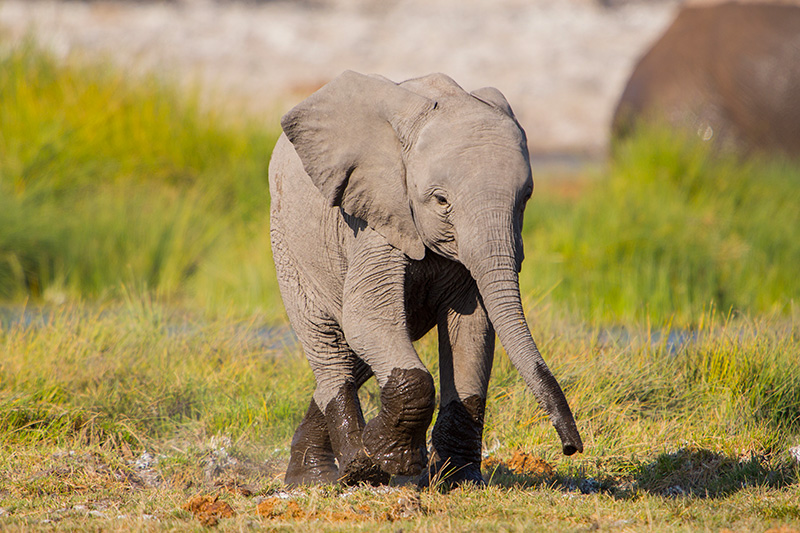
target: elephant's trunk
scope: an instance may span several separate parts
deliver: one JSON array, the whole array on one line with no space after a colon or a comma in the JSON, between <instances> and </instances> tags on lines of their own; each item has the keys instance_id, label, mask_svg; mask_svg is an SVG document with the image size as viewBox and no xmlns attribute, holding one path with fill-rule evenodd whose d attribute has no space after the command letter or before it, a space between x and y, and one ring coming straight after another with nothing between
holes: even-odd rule
<instances>
[{"instance_id":1,"label":"elephant's trunk","mask_svg":"<svg viewBox=\"0 0 800 533\"><path fill-rule=\"evenodd\" d=\"M540 354L530 332L523 312L513 242L509 242L507 231L513 231L511 221L484 220L481 227L497 231L496 235L481 239L486 245L461 258L476 280L490 319L503 346L512 362L534 394L539 403L549 416L562 442L563 453L569 455L583 451L583 444L566 398L561 388Z\"/></svg>"}]
</instances>

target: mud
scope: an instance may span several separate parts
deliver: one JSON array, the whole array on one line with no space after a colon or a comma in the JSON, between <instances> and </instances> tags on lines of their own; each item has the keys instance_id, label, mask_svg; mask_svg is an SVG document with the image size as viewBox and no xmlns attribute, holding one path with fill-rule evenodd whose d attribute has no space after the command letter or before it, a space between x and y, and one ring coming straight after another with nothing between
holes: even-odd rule
<instances>
[{"instance_id":1,"label":"mud","mask_svg":"<svg viewBox=\"0 0 800 533\"><path fill-rule=\"evenodd\" d=\"M339 464L339 481L346 485L353 485L363 482L375 485L389 482L389 474L381 470L370 458L366 452L362 439L362 433L365 427L365 423L355 383L348 382L341 388L339 392L330 402L326 408L326 420L333 451Z\"/></svg>"},{"instance_id":2,"label":"mud","mask_svg":"<svg viewBox=\"0 0 800 533\"><path fill-rule=\"evenodd\" d=\"M228 518L233 517L235 513L232 507L227 502L219 500L217 495L212 496L206 495L199 495L192 498L182 506L183 509L189 511L205 526L216 526L221 518Z\"/></svg>"},{"instance_id":3,"label":"mud","mask_svg":"<svg viewBox=\"0 0 800 533\"><path fill-rule=\"evenodd\" d=\"M334 453L324 416L314 400L312 399L306 415L296 431L291 444L291 454L285 477L285 483L292 485L326 483L334 483L338 478L338 470L336 466Z\"/></svg>"},{"instance_id":4,"label":"mud","mask_svg":"<svg viewBox=\"0 0 800 533\"><path fill-rule=\"evenodd\" d=\"M363 442L368 455L385 471L393 475L411 476L418 475L427 464L426 432L431 422L434 409L435 390L432 377L427 371L420 369L404 369L394 368L382 389L380 397L382 407L380 413L366 425L363 434Z\"/></svg>"},{"instance_id":5,"label":"mud","mask_svg":"<svg viewBox=\"0 0 800 533\"><path fill-rule=\"evenodd\" d=\"M517 449L510 460L505 462L495 457L489 457L483 460L482 464L482 468L490 474L496 470L503 469L518 475L549 478L555 475L555 469L547 462L539 457Z\"/></svg>"}]
</instances>

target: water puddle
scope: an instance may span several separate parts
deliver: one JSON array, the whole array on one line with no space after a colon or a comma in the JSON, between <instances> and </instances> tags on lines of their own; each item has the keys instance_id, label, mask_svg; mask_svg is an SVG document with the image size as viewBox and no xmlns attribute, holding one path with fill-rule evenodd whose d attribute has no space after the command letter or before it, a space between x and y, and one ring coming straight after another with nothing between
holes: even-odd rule
<instances>
[{"instance_id":1,"label":"water puddle","mask_svg":"<svg viewBox=\"0 0 800 533\"><path fill-rule=\"evenodd\" d=\"M642 346L648 344L652 347L663 347L666 353L672 356L676 356L698 340L698 332L682 329L654 330L649 331L639 330L622 326L602 328L597 334L596 343L599 347L625 347Z\"/></svg>"},{"instance_id":2,"label":"water puddle","mask_svg":"<svg viewBox=\"0 0 800 533\"><path fill-rule=\"evenodd\" d=\"M288 325L267 325L244 321L215 324L202 320L187 317L177 313L173 316L159 317L153 319L156 328L161 329L171 338L197 338L211 331L227 330L230 340L246 345L252 349L259 349L271 352L279 352L287 348L295 347L298 343L297 337ZM65 318L64 313L68 315L67 319L104 319L118 317L121 327L131 322L131 312L124 309L114 309L99 311L92 309L33 307L6 305L0 305L0 332L14 328L37 329L45 328ZM142 317L135 317L133 321L142 320Z\"/></svg>"},{"instance_id":3,"label":"water puddle","mask_svg":"<svg viewBox=\"0 0 800 533\"><path fill-rule=\"evenodd\" d=\"M221 328L229 331L230 340L247 345L252 349L259 349L272 352L280 351L298 346L298 339L288 324L271 325L242 321L219 325L176 313L171 316L159 317L153 320L170 336L187 339L204 335L211 329L217 330ZM612 326L593 331L589 330L581 333L594 338L594 344L601 348L615 348L620 349L649 345L654 348L661 347L671 356L678 355L698 340L698 332L685 329L646 330L623 326ZM130 312L124 309L115 309L104 311L40 307L7 306L0 306L0 331L6 331L14 327L33 328L41 328L46 327L58 318L63 318L63 313L68 313L76 317L101 318L118 315L121 322L130 320Z\"/></svg>"}]
</instances>

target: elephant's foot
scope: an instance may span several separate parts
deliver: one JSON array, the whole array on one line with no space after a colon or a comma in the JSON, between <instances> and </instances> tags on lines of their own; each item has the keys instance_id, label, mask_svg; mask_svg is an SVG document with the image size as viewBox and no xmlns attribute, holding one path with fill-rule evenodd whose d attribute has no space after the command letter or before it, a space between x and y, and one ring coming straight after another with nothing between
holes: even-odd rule
<instances>
[{"instance_id":1,"label":"elephant's foot","mask_svg":"<svg viewBox=\"0 0 800 533\"><path fill-rule=\"evenodd\" d=\"M388 473L382 471L369 457L365 451L362 440L362 434L365 424L355 383L348 382L343 385L339 392L328 404L325 417L331 437L332 446L339 464L338 481L346 485L355 485L359 483L366 483L375 485L388 483L390 477Z\"/></svg>"},{"instance_id":2,"label":"elephant's foot","mask_svg":"<svg viewBox=\"0 0 800 533\"><path fill-rule=\"evenodd\" d=\"M341 463L339 482L345 485L356 485L360 483L366 483L372 485L378 485L387 484L390 480L390 475L375 464L366 454L363 449L355 455L345 462Z\"/></svg>"},{"instance_id":3,"label":"elephant's foot","mask_svg":"<svg viewBox=\"0 0 800 533\"><path fill-rule=\"evenodd\" d=\"M367 455L383 470L393 475L416 476L427 466L426 432L432 418L435 392L432 376L426 371L421 369L396 369L391 372L388 380L381 390L381 400L382 408L379 414L365 426L363 433L363 442Z\"/></svg>"},{"instance_id":4,"label":"elephant's foot","mask_svg":"<svg viewBox=\"0 0 800 533\"><path fill-rule=\"evenodd\" d=\"M457 465L453 464L448 461L439 461L431 465L422 472L417 483L420 488L426 488L433 484L437 485L441 484L447 488L464 485L473 485L482 487L486 485L481 472L480 464L472 463Z\"/></svg>"},{"instance_id":5,"label":"elephant's foot","mask_svg":"<svg viewBox=\"0 0 800 533\"><path fill-rule=\"evenodd\" d=\"M291 485L335 483L339 476L324 416L313 399L302 422L296 431L292 441L290 461L285 476L285 483Z\"/></svg>"},{"instance_id":6,"label":"elephant's foot","mask_svg":"<svg viewBox=\"0 0 800 533\"><path fill-rule=\"evenodd\" d=\"M481 458L482 434L486 399L475 395L462 400L455 400L441 408L436 424L432 432L432 466L421 475L419 485L428 486L431 481L441 481L450 486L468 483L473 483L481 486L485 484L480 470Z\"/></svg>"}]
</instances>

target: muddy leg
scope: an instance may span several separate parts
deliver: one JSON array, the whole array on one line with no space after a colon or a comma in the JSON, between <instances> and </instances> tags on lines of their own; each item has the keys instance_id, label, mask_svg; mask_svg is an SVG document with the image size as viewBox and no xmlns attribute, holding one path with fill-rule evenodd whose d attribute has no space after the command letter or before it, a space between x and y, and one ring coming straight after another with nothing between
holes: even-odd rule
<instances>
[{"instance_id":1,"label":"muddy leg","mask_svg":"<svg viewBox=\"0 0 800 533\"><path fill-rule=\"evenodd\" d=\"M473 292L466 292L456 298L441 312L438 325L440 358L441 396L440 411L432 433L431 468L420 477L420 486L427 486L433 478L443 481L449 485L467 483L484 484L481 469L482 436L487 389L493 361L494 345L494 332L475 288Z\"/></svg>"},{"instance_id":2,"label":"muddy leg","mask_svg":"<svg viewBox=\"0 0 800 533\"><path fill-rule=\"evenodd\" d=\"M434 386L430 374L419 359L409 335L405 304L405 283L407 267L410 261L401 251L391 246L377 233L366 230L358 242L359 253L352 254L345 282L341 325L350 348L372 368L381 389L381 412L364 427L363 442L366 453L382 470L393 475L418 475L427 462L425 438L434 408Z\"/></svg>"},{"instance_id":3,"label":"muddy leg","mask_svg":"<svg viewBox=\"0 0 800 533\"><path fill-rule=\"evenodd\" d=\"M331 439L332 447L339 465L339 473L338 480L345 485L353 485L363 482L375 485L389 482L389 474L381 470L366 453L361 435L366 426L357 392L357 385L352 382L347 382L340 389L338 394L331 400L326 408L325 418Z\"/></svg>"},{"instance_id":4,"label":"muddy leg","mask_svg":"<svg viewBox=\"0 0 800 533\"><path fill-rule=\"evenodd\" d=\"M301 341L317 380L317 387L306 415L295 433L291 447L291 455L284 482L291 485L344 482L350 484L361 482L378 483L388 481L388 475L379 475L381 471L366 458L361 439L364 421L357 395L357 389L373 375L371 369L348 348L336 324L319 317L313 323L296 321L302 326L295 328ZM360 467L354 472L346 468L337 468L336 460L345 467L358 457Z\"/></svg>"},{"instance_id":5,"label":"muddy leg","mask_svg":"<svg viewBox=\"0 0 800 533\"><path fill-rule=\"evenodd\" d=\"M481 462L482 434L486 398L475 395L462 400L456 399L441 407L436 424L432 432L432 455L430 476L435 476L449 484L473 483L480 485L485 484L480 469ZM422 479L420 484L426 487L430 479Z\"/></svg>"},{"instance_id":6,"label":"muddy leg","mask_svg":"<svg viewBox=\"0 0 800 533\"><path fill-rule=\"evenodd\" d=\"M432 376L425 370L417 368L406 369L394 368L381 389L381 412L364 428L363 439L365 448L369 456L384 470L394 475L418 475L427 465L426 433L432 419L435 392Z\"/></svg>"},{"instance_id":7,"label":"muddy leg","mask_svg":"<svg viewBox=\"0 0 800 533\"><path fill-rule=\"evenodd\" d=\"M291 454L289 464L285 476L285 483L292 486L306 484L335 483L338 478L338 470L335 462L335 458L324 416L312 398L307 412L295 433L291 445Z\"/></svg>"}]
</instances>

